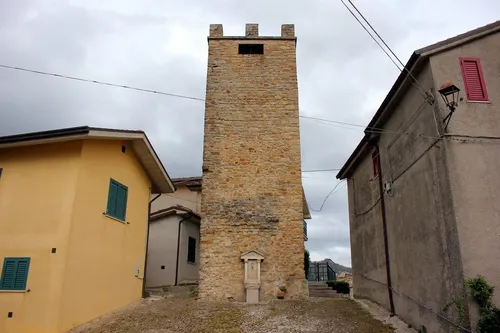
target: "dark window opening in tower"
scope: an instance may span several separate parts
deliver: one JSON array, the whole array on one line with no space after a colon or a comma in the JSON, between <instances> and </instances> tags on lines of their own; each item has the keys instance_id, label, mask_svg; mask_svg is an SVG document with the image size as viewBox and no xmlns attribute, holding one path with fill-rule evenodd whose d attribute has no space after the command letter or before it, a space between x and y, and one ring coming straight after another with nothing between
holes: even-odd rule
<instances>
[{"instance_id":1,"label":"dark window opening in tower","mask_svg":"<svg viewBox=\"0 0 500 333\"><path fill-rule=\"evenodd\" d=\"M262 44L239 44L239 54L264 54L264 45Z\"/></svg>"}]
</instances>

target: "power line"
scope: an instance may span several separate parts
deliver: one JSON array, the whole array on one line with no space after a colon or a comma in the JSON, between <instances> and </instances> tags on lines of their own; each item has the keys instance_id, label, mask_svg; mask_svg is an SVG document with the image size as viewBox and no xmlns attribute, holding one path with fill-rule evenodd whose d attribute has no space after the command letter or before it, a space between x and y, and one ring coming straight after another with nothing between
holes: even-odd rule
<instances>
[{"instance_id":1,"label":"power line","mask_svg":"<svg viewBox=\"0 0 500 333\"><path fill-rule=\"evenodd\" d=\"M400 134L413 135L419 137L430 139L434 139L438 137L436 137L424 135L419 133L407 132L401 130L397 131L393 131L375 127L367 127L364 131L365 133L384 134ZM336 121L331 121L326 119L310 117L303 116L299 116L305 118L321 122L321 123L329 125L335 125L339 123ZM361 125L353 124L351 125L354 126L358 127ZM343 127L339 127L342 128L347 129L349 128ZM347 125L347 122L343 124ZM359 129L357 128L351 128L354 129Z\"/></svg>"},{"instance_id":2,"label":"power line","mask_svg":"<svg viewBox=\"0 0 500 333\"><path fill-rule=\"evenodd\" d=\"M335 191L341 183L342 183L346 180L341 180L337 182L337 183L333 188L328 194L323 201L323 202L319 210L317 210L313 209L310 205L308 205L311 210L315 212L321 212L326 202L330 196L334 193L338 191L339 190Z\"/></svg>"},{"instance_id":3,"label":"power line","mask_svg":"<svg viewBox=\"0 0 500 333\"><path fill-rule=\"evenodd\" d=\"M168 96L199 101L206 101L205 99L197 97L177 94L160 91L112 83L96 80L82 78L60 74L30 69L19 67L0 64L0 68L10 69L32 73L79 81L115 87L144 92ZM336 124L355 127L358 128L363 128L366 126L351 123L306 116L300 115L301 118L314 120L322 122L327 122L332 124ZM380 128L371 127L373 128L365 129L365 132L380 134L384 133L393 134L398 134L402 131L391 131ZM270 121L273 119L218 119L216 120L238 121ZM403 134L411 134L421 136L420 134L408 133ZM342 128L346 127L339 127Z\"/></svg>"},{"instance_id":4,"label":"power line","mask_svg":"<svg viewBox=\"0 0 500 333\"><path fill-rule=\"evenodd\" d=\"M338 171L341 169L339 168L334 168L332 169L323 169L309 170L305 170L301 171L304 173L317 172L325 172Z\"/></svg>"},{"instance_id":5,"label":"power line","mask_svg":"<svg viewBox=\"0 0 500 333\"><path fill-rule=\"evenodd\" d=\"M35 70L24 68L12 66L4 65L0 64L0 67L10 69L16 70L38 74L51 76L68 79L92 83L104 85L116 87L145 92L181 98L201 101L205 101L205 99L196 97L182 95L153 90L117 84L100 81L81 78L59 74Z\"/></svg>"},{"instance_id":6,"label":"power line","mask_svg":"<svg viewBox=\"0 0 500 333\"><path fill-rule=\"evenodd\" d=\"M367 126L356 124L350 123L338 121L330 120L322 118L313 117L300 115L299 117L306 119L310 119L314 120L323 121L327 122L334 123L351 126L364 128Z\"/></svg>"},{"instance_id":7,"label":"power line","mask_svg":"<svg viewBox=\"0 0 500 333\"><path fill-rule=\"evenodd\" d=\"M403 63L388 45L385 41L378 33L375 29L364 16L353 3L351 0L347 0L353 7L356 11L367 24L387 48L396 59L401 65L403 68L420 87L423 91L423 89L416 78L414 76L406 67Z\"/></svg>"},{"instance_id":8,"label":"power line","mask_svg":"<svg viewBox=\"0 0 500 333\"><path fill-rule=\"evenodd\" d=\"M53 76L55 77L103 85L127 89L150 93L180 98L201 101L206 101L205 99L197 97L177 94L160 91L118 84L101 81L82 78L60 74L30 69L19 67L0 64L0 68L12 69L41 75ZM361 128L366 128L362 125L314 117L300 115L301 118L336 124ZM273 119L217 119L222 120L234 121L238 120L245 121L270 121ZM375 133L389 133L390 131L373 127L366 130ZM392 132L396 134L400 132Z\"/></svg>"},{"instance_id":9,"label":"power line","mask_svg":"<svg viewBox=\"0 0 500 333\"><path fill-rule=\"evenodd\" d=\"M411 83L416 89L419 93L424 99L429 100L430 96L422 87L418 81L410 72L404 65L380 36L354 5L350 0L348 0L349 2L361 16L364 20L370 27L380 39L383 43L403 66L401 69L395 61L389 54L382 46L378 40L373 36L354 13L347 5L343 0L340 0L342 3L356 20L377 44L393 63L398 69L401 73L405 69L409 75L414 79L415 83L411 81Z\"/></svg>"}]
</instances>

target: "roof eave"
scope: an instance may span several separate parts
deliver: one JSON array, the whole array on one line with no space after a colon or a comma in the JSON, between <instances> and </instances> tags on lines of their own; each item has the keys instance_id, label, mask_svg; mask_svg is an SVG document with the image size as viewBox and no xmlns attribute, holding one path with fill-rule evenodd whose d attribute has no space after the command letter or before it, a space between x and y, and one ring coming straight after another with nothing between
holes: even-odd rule
<instances>
[{"instance_id":1,"label":"roof eave","mask_svg":"<svg viewBox=\"0 0 500 333\"><path fill-rule=\"evenodd\" d=\"M152 222L171 215L178 215L184 217L190 217L195 220L199 222L201 220L201 216L193 211L185 207L176 205L177 206L171 206L167 208L160 210L150 214L150 221Z\"/></svg>"},{"instance_id":2,"label":"roof eave","mask_svg":"<svg viewBox=\"0 0 500 333\"><path fill-rule=\"evenodd\" d=\"M90 128L89 137L109 139L123 139L123 140L135 142L145 147L149 157L137 156L140 161L142 166L148 175L152 183L151 194L170 193L174 193L176 189L171 180L171 179L156 153L147 136L143 131L116 131L99 128ZM153 169L156 169L161 175L161 177L155 177L154 172L145 159L149 159L148 158L152 160L154 165Z\"/></svg>"},{"instance_id":3,"label":"roof eave","mask_svg":"<svg viewBox=\"0 0 500 333\"><path fill-rule=\"evenodd\" d=\"M336 176L336 178L342 180L350 176L350 173L353 168L357 162L368 141L367 139L367 135L365 134L358 145L357 146L346 162L342 167Z\"/></svg>"},{"instance_id":4,"label":"roof eave","mask_svg":"<svg viewBox=\"0 0 500 333\"><path fill-rule=\"evenodd\" d=\"M120 130L85 126L76 127L52 130L12 135L0 137L0 148L7 148L61 142L80 139L86 139L90 138L120 140L136 142L143 146L148 153L150 161L154 161L150 165L150 168L153 164L156 172L148 169L145 162L141 160L141 164L148 174L152 183L152 193L175 193L175 187L146 135L143 131L133 130ZM151 173L156 173L161 176L153 177Z\"/></svg>"}]
</instances>

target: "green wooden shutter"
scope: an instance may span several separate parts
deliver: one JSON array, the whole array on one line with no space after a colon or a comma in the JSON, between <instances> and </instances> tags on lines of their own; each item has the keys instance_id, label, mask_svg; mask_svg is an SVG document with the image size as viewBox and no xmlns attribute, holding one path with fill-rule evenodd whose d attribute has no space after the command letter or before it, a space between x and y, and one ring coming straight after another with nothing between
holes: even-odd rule
<instances>
[{"instance_id":1,"label":"green wooden shutter","mask_svg":"<svg viewBox=\"0 0 500 333\"><path fill-rule=\"evenodd\" d=\"M117 182L111 179L110 181L109 188L107 206L106 214L113 217L116 217L116 210L117 202L118 190L119 186Z\"/></svg>"},{"instance_id":2,"label":"green wooden shutter","mask_svg":"<svg viewBox=\"0 0 500 333\"><path fill-rule=\"evenodd\" d=\"M28 274L29 268L30 258L5 258L0 281L0 289L5 290L25 290Z\"/></svg>"},{"instance_id":3,"label":"green wooden shutter","mask_svg":"<svg viewBox=\"0 0 500 333\"><path fill-rule=\"evenodd\" d=\"M17 263L16 276L15 275L14 285L14 289L17 290L25 290L26 288L26 284L28 276L29 263L29 259L19 259Z\"/></svg>"},{"instance_id":4,"label":"green wooden shutter","mask_svg":"<svg viewBox=\"0 0 500 333\"><path fill-rule=\"evenodd\" d=\"M127 200L128 192L128 188L125 186L120 184L118 187L116 206L116 218L125 221L126 215Z\"/></svg>"},{"instance_id":5,"label":"green wooden shutter","mask_svg":"<svg viewBox=\"0 0 500 333\"><path fill-rule=\"evenodd\" d=\"M2 273L0 284L0 289L7 290L12 290L14 286L15 273L16 265L16 261L11 259L10 259L5 258L3 266Z\"/></svg>"},{"instance_id":6,"label":"green wooden shutter","mask_svg":"<svg viewBox=\"0 0 500 333\"><path fill-rule=\"evenodd\" d=\"M108 200L106 214L110 216L120 220L125 221L126 215L127 200L128 194L128 189L127 187L112 179L111 178L109 187Z\"/></svg>"}]
</instances>

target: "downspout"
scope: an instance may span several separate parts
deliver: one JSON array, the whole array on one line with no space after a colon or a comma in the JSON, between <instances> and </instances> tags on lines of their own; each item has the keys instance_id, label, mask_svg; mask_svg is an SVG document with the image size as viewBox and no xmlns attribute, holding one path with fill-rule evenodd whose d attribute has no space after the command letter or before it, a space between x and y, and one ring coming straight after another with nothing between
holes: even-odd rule
<instances>
[{"instance_id":1,"label":"downspout","mask_svg":"<svg viewBox=\"0 0 500 333\"><path fill-rule=\"evenodd\" d=\"M386 216L386 212L384 194L383 185L381 164L380 153L379 147L377 143L372 143L376 149L378 170L379 172L378 178L379 186L379 190L381 209L383 229L384 244L386 269L387 281L388 292L390 305L391 316L395 316L395 308L393 298L392 282L391 277L390 261L388 241L388 237Z\"/></svg>"},{"instance_id":2,"label":"downspout","mask_svg":"<svg viewBox=\"0 0 500 333\"><path fill-rule=\"evenodd\" d=\"M161 196L161 193L149 201L148 208L148 215L147 224L148 222L147 228L146 243L146 247L144 263L143 274L142 294L142 298L146 298L147 297L146 290L146 284L147 264L148 255L149 243L149 234L150 230L151 214L151 208L152 202L153 202Z\"/></svg>"},{"instance_id":3,"label":"downspout","mask_svg":"<svg viewBox=\"0 0 500 333\"><path fill-rule=\"evenodd\" d=\"M177 244L177 249L176 264L175 277L175 281L174 286L177 286L178 284L178 274L179 264L180 246L180 242L181 232L182 222L191 218L191 216L187 216L189 217L184 218L179 221L178 231Z\"/></svg>"}]
</instances>

